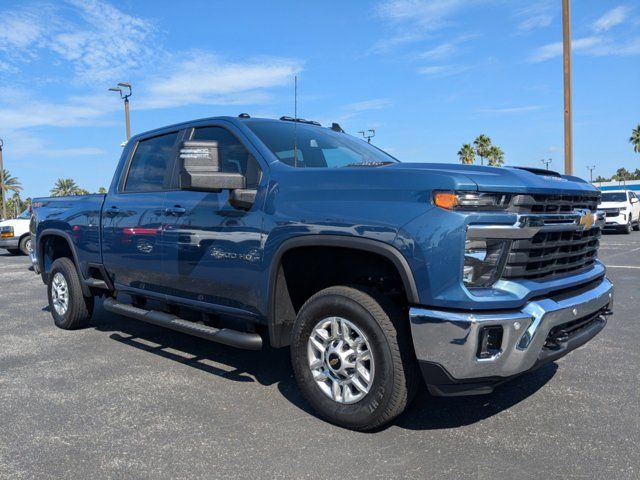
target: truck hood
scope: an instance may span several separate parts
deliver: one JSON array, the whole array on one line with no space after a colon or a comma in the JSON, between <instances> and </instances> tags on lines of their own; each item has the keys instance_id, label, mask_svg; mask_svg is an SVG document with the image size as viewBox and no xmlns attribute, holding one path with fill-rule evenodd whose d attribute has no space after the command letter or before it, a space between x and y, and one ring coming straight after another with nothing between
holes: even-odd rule
<instances>
[{"instance_id":1,"label":"truck hood","mask_svg":"<svg viewBox=\"0 0 640 480\"><path fill-rule=\"evenodd\" d=\"M489 167L470 165L439 163L407 163L392 164L385 168L404 170L430 172L438 173L460 178L464 177L475 184L478 190L483 191L511 193L558 194L580 194L597 192L596 187L577 177L563 175L559 176L540 171L535 173L511 167Z\"/></svg>"},{"instance_id":2,"label":"truck hood","mask_svg":"<svg viewBox=\"0 0 640 480\"><path fill-rule=\"evenodd\" d=\"M602 202L599 206L600 209L617 208L621 208L628 207L628 204L625 202Z\"/></svg>"},{"instance_id":3,"label":"truck hood","mask_svg":"<svg viewBox=\"0 0 640 480\"><path fill-rule=\"evenodd\" d=\"M7 226L17 227L28 228L29 224L30 221L26 219L11 219L0 222L0 227Z\"/></svg>"}]
</instances>

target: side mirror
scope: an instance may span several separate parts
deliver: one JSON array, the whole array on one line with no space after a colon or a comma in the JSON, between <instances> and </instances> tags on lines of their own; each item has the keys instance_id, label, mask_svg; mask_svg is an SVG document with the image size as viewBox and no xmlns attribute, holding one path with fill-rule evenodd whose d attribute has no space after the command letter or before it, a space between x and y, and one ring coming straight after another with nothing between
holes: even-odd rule
<instances>
[{"instance_id":1,"label":"side mirror","mask_svg":"<svg viewBox=\"0 0 640 480\"><path fill-rule=\"evenodd\" d=\"M636 198L632 198L631 201L632 204L638 203L638 199Z\"/></svg>"},{"instance_id":2,"label":"side mirror","mask_svg":"<svg viewBox=\"0 0 640 480\"><path fill-rule=\"evenodd\" d=\"M229 190L244 189L246 184L245 177L239 173L226 173L220 171L219 151L217 141L184 141L180 149L180 157L182 164L180 175L180 189L186 190L218 192L222 190Z\"/></svg>"}]
</instances>

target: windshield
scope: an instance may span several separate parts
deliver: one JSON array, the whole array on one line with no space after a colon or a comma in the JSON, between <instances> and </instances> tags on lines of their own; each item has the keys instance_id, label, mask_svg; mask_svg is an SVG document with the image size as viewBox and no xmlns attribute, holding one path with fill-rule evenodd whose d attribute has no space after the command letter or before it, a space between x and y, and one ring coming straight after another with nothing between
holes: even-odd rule
<instances>
[{"instance_id":1,"label":"windshield","mask_svg":"<svg viewBox=\"0 0 640 480\"><path fill-rule=\"evenodd\" d=\"M28 209L26 209L16 218L21 219L30 219L30 213Z\"/></svg>"},{"instance_id":2,"label":"windshield","mask_svg":"<svg viewBox=\"0 0 640 480\"><path fill-rule=\"evenodd\" d=\"M375 147L363 141L346 134L318 126L286 121L249 121L245 123L275 155L282 162L288 165L301 168L337 168L351 166L378 166L382 164L397 163L396 159ZM294 155L294 142L296 151Z\"/></svg>"},{"instance_id":3,"label":"windshield","mask_svg":"<svg viewBox=\"0 0 640 480\"><path fill-rule=\"evenodd\" d=\"M623 202L627 201L627 197L625 192L610 192L606 193L606 192L602 194L602 201L605 202Z\"/></svg>"}]
</instances>

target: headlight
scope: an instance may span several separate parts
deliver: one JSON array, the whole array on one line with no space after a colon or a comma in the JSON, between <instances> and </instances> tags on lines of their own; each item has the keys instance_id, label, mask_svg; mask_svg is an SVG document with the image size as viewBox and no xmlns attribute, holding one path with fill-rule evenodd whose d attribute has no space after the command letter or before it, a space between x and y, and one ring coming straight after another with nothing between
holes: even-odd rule
<instances>
[{"instance_id":1,"label":"headlight","mask_svg":"<svg viewBox=\"0 0 640 480\"><path fill-rule=\"evenodd\" d=\"M0 227L0 238L9 238L14 237L14 230L12 226L3 226L5 227Z\"/></svg>"},{"instance_id":2,"label":"headlight","mask_svg":"<svg viewBox=\"0 0 640 480\"><path fill-rule=\"evenodd\" d=\"M497 281L501 274L504 266L505 255L508 251L508 241L488 239L484 240L472 239L474 240L467 239L465 245L463 275L463 283L469 288L488 287L492 285Z\"/></svg>"},{"instance_id":3,"label":"headlight","mask_svg":"<svg viewBox=\"0 0 640 480\"><path fill-rule=\"evenodd\" d=\"M500 210L504 209L509 205L510 199L510 195L493 193L471 192L434 192L434 204L439 207L449 210L464 210L468 211L487 210Z\"/></svg>"}]
</instances>

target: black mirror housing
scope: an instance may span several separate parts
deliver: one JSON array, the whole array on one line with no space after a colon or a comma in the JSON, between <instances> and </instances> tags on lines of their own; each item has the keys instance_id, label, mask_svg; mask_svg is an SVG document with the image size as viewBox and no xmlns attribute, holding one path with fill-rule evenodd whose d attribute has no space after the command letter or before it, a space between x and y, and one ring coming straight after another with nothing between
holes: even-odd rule
<instances>
[{"instance_id":1,"label":"black mirror housing","mask_svg":"<svg viewBox=\"0 0 640 480\"><path fill-rule=\"evenodd\" d=\"M238 173L226 173L220 171L219 150L217 141L202 141L184 141L180 149L180 156L182 167L180 174L180 189L184 190L207 191L218 192L222 190L228 190L245 189L246 181L244 176Z\"/></svg>"}]
</instances>

